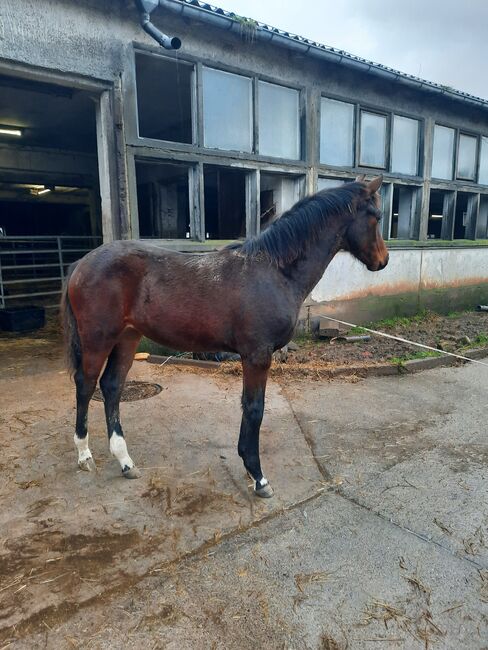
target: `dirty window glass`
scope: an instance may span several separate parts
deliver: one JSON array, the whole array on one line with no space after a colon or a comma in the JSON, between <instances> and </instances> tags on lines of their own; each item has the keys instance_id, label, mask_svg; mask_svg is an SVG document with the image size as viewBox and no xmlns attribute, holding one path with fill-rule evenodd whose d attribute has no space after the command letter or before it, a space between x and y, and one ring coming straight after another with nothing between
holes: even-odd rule
<instances>
[{"instance_id":1,"label":"dirty window glass","mask_svg":"<svg viewBox=\"0 0 488 650\"><path fill-rule=\"evenodd\" d=\"M475 180L476 174L476 160L477 138L468 135L460 134L459 139L459 143L457 169L457 176L462 179Z\"/></svg>"},{"instance_id":2,"label":"dirty window glass","mask_svg":"<svg viewBox=\"0 0 488 650\"><path fill-rule=\"evenodd\" d=\"M204 147L247 152L252 152L252 83L250 78L226 72L203 67L203 107L204 129Z\"/></svg>"},{"instance_id":3,"label":"dirty window glass","mask_svg":"<svg viewBox=\"0 0 488 650\"><path fill-rule=\"evenodd\" d=\"M321 105L320 136L320 162L332 165L341 166L353 166L353 147L354 125L354 105L347 103L326 98L321 98Z\"/></svg>"},{"instance_id":4,"label":"dirty window glass","mask_svg":"<svg viewBox=\"0 0 488 650\"><path fill-rule=\"evenodd\" d=\"M168 61L161 57L136 53L136 66L137 100L139 136L175 142L192 143L192 103L191 99L192 89L193 66L179 63L175 66L174 61Z\"/></svg>"},{"instance_id":5,"label":"dirty window glass","mask_svg":"<svg viewBox=\"0 0 488 650\"><path fill-rule=\"evenodd\" d=\"M454 145L454 129L438 125L435 125L434 135L432 173L432 177L437 178L451 180L452 176Z\"/></svg>"},{"instance_id":6,"label":"dirty window glass","mask_svg":"<svg viewBox=\"0 0 488 650\"><path fill-rule=\"evenodd\" d=\"M393 115L393 135L392 148L391 171L400 173L414 175L418 175L418 147L419 121L397 115Z\"/></svg>"},{"instance_id":7,"label":"dirty window glass","mask_svg":"<svg viewBox=\"0 0 488 650\"><path fill-rule=\"evenodd\" d=\"M360 156L360 165L375 167L384 168L386 163L386 129L387 123L386 116L376 114L363 111L361 115Z\"/></svg>"},{"instance_id":8,"label":"dirty window glass","mask_svg":"<svg viewBox=\"0 0 488 650\"><path fill-rule=\"evenodd\" d=\"M488 185L488 137L482 137L481 142L480 160L479 167L479 183Z\"/></svg>"},{"instance_id":9,"label":"dirty window glass","mask_svg":"<svg viewBox=\"0 0 488 650\"><path fill-rule=\"evenodd\" d=\"M274 84L259 81L259 153L265 155L293 159L298 159L300 155L299 118L299 91Z\"/></svg>"}]
</instances>

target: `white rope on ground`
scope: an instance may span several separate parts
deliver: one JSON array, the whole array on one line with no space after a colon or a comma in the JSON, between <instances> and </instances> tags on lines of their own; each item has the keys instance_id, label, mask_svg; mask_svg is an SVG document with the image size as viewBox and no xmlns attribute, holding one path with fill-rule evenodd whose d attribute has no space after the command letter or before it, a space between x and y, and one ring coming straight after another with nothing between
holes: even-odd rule
<instances>
[{"instance_id":1,"label":"white rope on ground","mask_svg":"<svg viewBox=\"0 0 488 650\"><path fill-rule=\"evenodd\" d=\"M324 316L324 319L330 320L347 326L358 328L375 335L394 340L410 345L433 351L438 353L457 358L464 361L467 361L488 367L488 363L479 360L464 356L455 353L449 352L423 344L411 341L407 339L371 329L366 327L360 326L350 323L328 316Z\"/></svg>"}]
</instances>

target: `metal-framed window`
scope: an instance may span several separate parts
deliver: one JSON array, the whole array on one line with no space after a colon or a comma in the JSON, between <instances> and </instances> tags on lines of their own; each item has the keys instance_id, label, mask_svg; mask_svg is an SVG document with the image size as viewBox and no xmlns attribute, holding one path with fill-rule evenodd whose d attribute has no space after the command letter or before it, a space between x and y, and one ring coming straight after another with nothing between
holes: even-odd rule
<instances>
[{"instance_id":1,"label":"metal-framed window","mask_svg":"<svg viewBox=\"0 0 488 650\"><path fill-rule=\"evenodd\" d=\"M370 110L361 108L360 113L359 134L359 151L358 158L360 167L368 167L382 169L388 169L388 136L389 120L387 114L377 113Z\"/></svg>"},{"instance_id":2,"label":"metal-framed window","mask_svg":"<svg viewBox=\"0 0 488 650\"><path fill-rule=\"evenodd\" d=\"M300 108L300 92L296 89L259 79L257 79L257 97L256 101L258 116L258 144L257 149L258 153L267 156L297 160L301 158Z\"/></svg>"},{"instance_id":3,"label":"metal-framed window","mask_svg":"<svg viewBox=\"0 0 488 650\"><path fill-rule=\"evenodd\" d=\"M455 146L456 140L456 129L436 123L434 127L433 149L432 162L432 177L447 180L452 180L454 175Z\"/></svg>"},{"instance_id":4,"label":"metal-framed window","mask_svg":"<svg viewBox=\"0 0 488 650\"><path fill-rule=\"evenodd\" d=\"M203 110L203 147L208 148L239 151L249 153L254 152L253 133L253 83L252 78L209 67L203 66L202 74Z\"/></svg>"},{"instance_id":5,"label":"metal-framed window","mask_svg":"<svg viewBox=\"0 0 488 650\"><path fill-rule=\"evenodd\" d=\"M394 114L392 124L391 151L391 172L403 174L417 176L419 171L420 131L420 124L419 120L396 114Z\"/></svg>"},{"instance_id":6,"label":"metal-framed window","mask_svg":"<svg viewBox=\"0 0 488 650\"><path fill-rule=\"evenodd\" d=\"M479 167L479 173L478 182L481 184L488 185L488 137L482 135L480 144Z\"/></svg>"},{"instance_id":7,"label":"metal-framed window","mask_svg":"<svg viewBox=\"0 0 488 650\"><path fill-rule=\"evenodd\" d=\"M432 165L431 175L433 179L453 181L467 181L471 183L488 184L488 137L464 130L449 124L435 123L434 130Z\"/></svg>"},{"instance_id":8,"label":"metal-framed window","mask_svg":"<svg viewBox=\"0 0 488 650\"><path fill-rule=\"evenodd\" d=\"M321 97L320 118L320 163L343 167L354 167L355 113L355 108L354 104L325 97Z\"/></svg>"},{"instance_id":9,"label":"metal-framed window","mask_svg":"<svg viewBox=\"0 0 488 650\"><path fill-rule=\"evenodd\" d=\"M320 151L319 162L322 167L353 169L359 171L366 169L377 169L396 174L418 178L421 174L422 161L421 154L424 120L417 116L383 111L377 107L356 103L343 97L322 95L320 102Z\"/></svg>"},{"instance_id":10,"label":"metal-framed window","mask_svg":"<svg viewBox=\"0 0 488 650\"><path fill-rule=\"evenodd\" d=\"M460 132L458 136L457 158L456 169L456 178L464 180L476 181L477 162L478 152L478 138L475 136Z\"/></svg>"}]
</instances>

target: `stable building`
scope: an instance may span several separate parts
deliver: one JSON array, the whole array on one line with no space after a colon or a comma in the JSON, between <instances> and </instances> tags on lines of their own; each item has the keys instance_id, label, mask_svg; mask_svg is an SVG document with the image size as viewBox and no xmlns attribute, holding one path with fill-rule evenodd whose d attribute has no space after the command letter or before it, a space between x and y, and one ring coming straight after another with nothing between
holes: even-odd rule
<instances>
[{"instance_id":1,"label":"stable building","mask_svg":"<svg viewBox=\"0 0 488 650\"><path fill-rule=\"evenodd\" d=\"M488 301L488 101L417 78L194 0L35 0L3 0L0 17L0 308L28 301L55 306L67 265L90 249L117 238L144 238L178 250L214 250L231 240L257 234L302 196L355 179L356 174L384 175L382 232L391 250L389 267L373 275L346 254L340 252L305 304L304 317L330 313L363 320L430 307L447 311Z\"/></svg>"}]
</instances>

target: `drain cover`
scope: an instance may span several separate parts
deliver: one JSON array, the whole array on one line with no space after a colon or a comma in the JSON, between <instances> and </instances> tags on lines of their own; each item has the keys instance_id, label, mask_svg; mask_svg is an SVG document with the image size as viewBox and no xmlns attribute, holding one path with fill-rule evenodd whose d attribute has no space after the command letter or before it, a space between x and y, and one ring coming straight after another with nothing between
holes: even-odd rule
<instances>
[{"instance_id":1,"label":"drain cover","mask_svg":"<svg viewBox=\"0 0 488 650\"><path fill-rule=\"evenodd\" d=\"M121 401L126 402L141 400L157 395L161 392L162 388L159 384L139 381L128 381L126 383L121 396ZM97 388L92 398L97 401L104 401L100 388Z\"/></svg>"}]
</instances>

